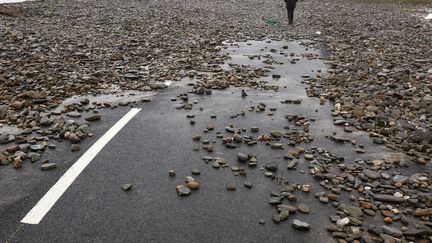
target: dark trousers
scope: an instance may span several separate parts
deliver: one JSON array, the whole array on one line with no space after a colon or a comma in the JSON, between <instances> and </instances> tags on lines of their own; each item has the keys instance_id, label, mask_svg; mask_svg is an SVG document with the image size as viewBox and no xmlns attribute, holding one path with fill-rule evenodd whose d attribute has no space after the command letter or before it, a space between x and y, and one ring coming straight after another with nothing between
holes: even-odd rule
<instances>
[{"instance_id":1,"label":"dark trousers","mask_svg":"<svg viewBox=\"0 0 432 243\"><path fill-rule=\"evenodd\" d=\"M294 20L294 9L287 9L288 13L288 18L290 26L293 22Z\"/></svg>"}]
</instances>

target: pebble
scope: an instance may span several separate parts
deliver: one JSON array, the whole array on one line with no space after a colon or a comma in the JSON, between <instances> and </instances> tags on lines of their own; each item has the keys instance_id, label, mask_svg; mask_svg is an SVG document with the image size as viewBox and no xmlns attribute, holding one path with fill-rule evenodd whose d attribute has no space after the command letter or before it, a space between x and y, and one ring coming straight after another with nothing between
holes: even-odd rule
<instances>
[{"instance_id":1,"label":"pebble","mask_svg":"<svg viewBox=\"0 0 432 243\"><path fill-rule=\"evenodd\" d=\"M249 159L248 155L247 155L243 153L238 153L237 156L238 161L241 162L245 162L249 160Z\"/></svg>"},{"instance_id":2,"label":"pebble","mask_svg":"<svg viewBox=\"0 0 432 243\"><path fill-rule=\"evenodd\" d=\"M132 184L123 184L121 187L123 191L130 191L132 188Z\"/></svg>"},{"instance_id":3,"label":"pebble","mask_svg":"<svg viewBox=\"0 0 432 243\"><path fill-rule=\"evenodd\" d=\"M307 223L303 221L301 221L297 219L294 219L292 223L292 227L293 227L300 230L310 230L310 225Z\"/></svg>"},{"instance_id":4,"label":"pebble","mask_svg":"<svg viewBox=\"0 0 432 243\"><path fill-rule=\"evenodd\" d=\"M79 151L81 148L80 144L72 144L71 147L71 151L76 152L74 151Z\"/></svg>"},{"instance_id":5,"label":"pebble","mask_svg":"<svg viewBox=\"0 0 432 243\"><path fill-rule=\"evenodd\" d=\"M176 176L176 171L174 170L169 170L168 172L169 176L173 177Z\"/></svg>"},{"instance_id":6,"label":"pebble","mask_svg":"<svg viewBox=\"0 0 432 243\"><path fill-rule=\"evenodd\" d=\"M194 169L190 172L194 175L200 175L201 173L198 169Z\"/></svg>"},{"instance_id":7,"label":"pebble","mask_svg":"<svg viewBox=\"0 0 432 243\"><path fill-rule=\"evenodd\" d=\"M298 211L302 212L300 213L304 213L306 214L310 213L310 209L309 206L308 206L305 204L301 203L297 205Z\"/></svg>"},{"instance_id":8,"label":"pebble","mask_svg":"<svg viewBox=\"0 0 432 243\"><path fill-rule=\"evenodd\" d=\"M186 185L189 189L193 190L197 190L199 187L199 183L195 181L191 181L186 184Z\"/></svg>"},{"instance_id":9,"label":"pebble","mask_svg":"<svg viewBox=\"0 0 432 243\"><path fill-rule=\"evenodd\" d=\"M247 188L252 188L253 184L250 182L244 182L244 186Z\"/></svg>"},{"instance_id":10,"label":"pebble","mask_svg":"<svg viewBox=\"0 0 432 243\"><path fill-rule=\"evenodd\" d=\"M191 190L191 189L183 185L178 185L176 188L177 191L179 196L186 196L190 195L192 191Z\"/></svg>"},{"instance_id":11,"label":"pebble","mask_svg":"<svg viewBox=\"0 0 432 243\"><path fill-rule=\"evenodd\" d=\"M57 164L55 163L50 162L48 163L42 163L40 168L42 169L40 170L49 170L53 169L57 167Z\"/></svg>"},{"instance_id":12,"label":"pebble","mask_svg":"<svg viewBox=\"0 0 432 243\"><path fill-rule=\"evenodd\" d=\"M230 184L227 184L226 189L227 187L227 190L231 191L235 191L236 189L236 184L232 183L228 183Z\"/></svg>"}]
</instances>

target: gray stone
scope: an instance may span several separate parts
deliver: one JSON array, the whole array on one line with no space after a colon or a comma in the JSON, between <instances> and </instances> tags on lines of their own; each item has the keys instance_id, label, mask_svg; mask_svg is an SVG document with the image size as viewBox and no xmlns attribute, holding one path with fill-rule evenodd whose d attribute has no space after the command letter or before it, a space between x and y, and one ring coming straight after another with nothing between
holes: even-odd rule
<instances>
[{"instance_id":1,"label":"gray stone","mask_svg":"<svg viewBox=\"0 0 432 243\"><path fill-rule=\"evenodd\" d=\"M266 164L265 167L268 171L274 172L278 170L278 164L276 162L273 162Z\"/></svg>"},{"instance_id":2,"label":"gray stone","mask_svg":"<svg viewBox=\"0 0 432 243\"><path fill-rule=\"evenodd\" d=\"M201 172L197 169L194 169L190 172L194 175L200 175Z\"/></svg>"},{"instance_id":3,"label":"gray stone","mask_svg":"<svg viewBox=\"0 0 432 243\"><path fill-rule=\"evenodd\" d=\"M288 161L287 169L294 169L298 163L299 161L296 159L292 159L289 163Z\"/></svg>"},{"instance_id":4,"label":"gray stone","mask_svg":"<svg viewBox=\"0 0 432 243\"><path fill-rule=\"evenodd\" d=\"M308 230L310 229L310 225L307 223L306 222L295 219L292 223L292 226L297 229L302 230Z\"/></svg>"},{"instance_id":5,"label":"gray stone","mask_svg":"<svg viewBox=\"0 0 432 243\"><path fill-rule=\"evenodd\" d=\"M132 186L132 184L123 184L121 187L123 191L127 191L131 190Z\"/></svg>"},{"instance_id":6,"label":"gray stone","mask_svg":"<svg viewBox=\"0 0 432 243\"><path fill-rule=\"evenodd\" d=\"M405 199L400 197L396 197L392 195L382 194L374 194L373 196L375 200L383 202L396 203L400 203L404 201Z\"/></svg>"},{"instance_id":7,"label":"gray stone","mask_svg":"<svg viewBox=\"0 0 432 243\"><path fill-rule=\"evenodd\" d=\"M249 158L247 157L249 156L243 153L238 153L237 156L238 161L240 162L244 162L248 161Z\"/></svg>"},{"instance_id":8,"label":"gray stone","mask_svg":"<svg viewBox=\"0 0 432 243\"><path fill-rule=\"evenodd\" d=\"M185 186L179 186L177 190L178 191L178 195L183 196L187 196L191 194L191 189Z\"/></svg>"},{"instance_id":9,"label":"gray stone","mask_svg":"<svg viewBox=\"0 0 432 243\"><path fill-rule=\"evenodd\" d=\"M68 117L77 118L81 117L81 113L77 112L69 112L66 114Z\"/></svg>"},{"instance_id":10,"label":"gray stone","mask_svg":"<svg viewBox=\"0 0 432 243\"><path fill-rule=\"evenodd\" d=\"M398 229L397 228L385 225L380 227L382 228L382 229L384 233L395 237L398 238L402 237L403 236L402 232Z\"/></svg>"},{"instance_id":11,"label":"gray stone","mask_svg":"<svg viewBox=\"0 0 432 243\"><path fill-rule=\"evenodd\" d=\"M369 169L364 169L362 172L365 176L373 180L380 178L380 174L376 172Z\"/></svg>"},{"instance_id":12,"label":"gray stone","mask_svg":"<svg viewBox=\"0 0 432 243\"><path fill-rule=\"evenodd\" d=\"M306 214L310 213L310 209L306 204L300 203L299 205L298 203L298 207L297 205L298 211L299 211Z\"/></svg>"},{"instance_id":13,"label":"gray stone","mask_svg":"<svg viewBox=\"0 0 432 243\"><path fill-rule=\"evenodd\" d=\"M39 144L35 144L37 145L32 145L30 146L30 150L34 151L35 152L43 150L45 147L46 146Z\"/></svg>"},{"instance_id":14,"label":"gray stone","mask_svg":"<svg viewBox=\"0 0 432 243\"><path fill-rule=\"evenodd\" d=\"M245 182L244 185L246 188L252 188L253 184L250 182Z\"/></svg>"},{"instance_id":15,"label":"gray stone","mask_svg":"<svg viewBox=\"0 0 432 243\"><path fill-rule=\"evenodd\" d=\"M39 123L41 126L49 126L53 124L53 119L46 117L42 117Z\"/></svg>"},{"instance_id":16,"label":"gray stone","mask_svg":"<svg viewBox=\"0 0 432 243\"><path fill-rule=\"evenodd\" d=\"M269 199L269 203L273 205L281 204L281 202L282 198L280 197L270 197Z\"/></svg>"},{"instance_id":17,"label":"gray stone","mask_svg":"<svg viewBox=\"0 0 432 243\"><path fill-rule=\"evenodd\" d=\"M57 167L56 163L43 163L40 168L42 169L40 170L49 170L53 169Z\"/></svg>"}]
</instances>

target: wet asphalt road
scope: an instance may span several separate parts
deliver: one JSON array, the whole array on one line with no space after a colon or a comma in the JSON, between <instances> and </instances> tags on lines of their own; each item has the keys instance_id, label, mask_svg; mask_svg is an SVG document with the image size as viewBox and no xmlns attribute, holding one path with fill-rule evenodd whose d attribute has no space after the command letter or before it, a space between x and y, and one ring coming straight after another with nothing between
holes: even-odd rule
<instances>
[{"instance_id":1,"label":"wet asphalt road","mask_svg":"<svg viewBox=\"0 0 432 243\"><path fill-rule=\"evenodd\" d=\"M334 126L330 111L330 104L320 105L317 99L307 97L301 75L316 75L316 70L325 70L327 66L319 59L309 60L300 56L304 52L323 54L313 50L306 50L297 43L289 43L289 51L297 54L301 60L296 64L277 65L268 78L260 79L281 84L280 92L255 90L248 90L247 98L241 98L241 89L233 88L222 91L214 91L212 95L201 96L190 94L190 99L198 101L193 110L187 111L174 108L180 101L170 101L179 94L188 92L191 88L181 82L154 96L151 103L138 103L133 107L142 107L141 112L116 135L80 175L38 225L25 225L18 223L78 157L121 117L128 112L129 108L120 108L102 111L104 121L92 124L95 129L95 136L85 140L80 153L71 153L65 142L47 156L52 160L61 162L55 171L41 172L36 164L15 171L12 167L0 167L1 194L0 209L0 240L12 242L300 242L335 242L323 227L329 223L328 218L336 210L330 205L323 205L314 197L314 193L323 191L308 173L307 162L299 163L297 170L286 171L286 162L281 158L289 148L285 143L285 150L273 150L262 143L252 147L245 145L233 150L226 149L216 137L216 132L226 133L223 128L232 123L236 128L248 128L258 126L261 134L273 130L284 130L284 126L293 126L284 118L287 113L301 114L316 121L312 122L310 132L315 138L311 144L301 144L302 147L323 147L351 162L358 158L381 159L392 153L384 147L374 145L364 132L344 133L342 128ZM271 192L279 192L281 186L265 175L258 167L273 161L279 162L278 174L291 183L313 183L312 193L296 192L298 201L307 204L313 211L309 214L294 213L288 220L277 225L272 222L272 216L277 210L267 202ZM230 169L216 169L202 160L205 151L192 151L201 143L191 140L192 135L199 134L209 124L215 125L215 130L202 136L214 142L215 152L209 155L226 158L232 166L237 166L236 153L256 153L259 166L255 169L246 168L247 177L235 176ZM269 53L281 60L287 59L282 55L271 53L270 48L280 49L287 43L277 42L267 43L251 42L252 46L240 43L241 48L231 47L224 51L233 54L230 62L262 65L260 60L250 60L245 54ZM191 169L200 169L201 175L193 177L200 183L200 189L187 197L178 197L174 186L183 183L186 176L191 175ZM336 143L325 137L333 132L355 140L365 145L367 153L360 156L352 145ZM245 116L230 117L260 102L278 108L271 117L268 110L262 113L247 112ZM307 232L295 230L290 226L293 219L303 220L311 224L311 230ZM303 98L302 105L281 104L281 100L288 98ZM121 191L120 185L132 182L133 188L128 192ZM237 183L237 191L226 191L226 183ZM192 127L185 115L194 113L196 124ZM282 78L278 81L270 79L272 73L282 74ZM246 179L254 184L251 190L242 186ZM176 177L169 177L167 171L173 169L177 171ZM266 225L257 224L260 219L266 220ZM218 114L216 119L209 118L211 114ZM283 202L295 206L296 202Z\"/></svg>"}]
</instances>

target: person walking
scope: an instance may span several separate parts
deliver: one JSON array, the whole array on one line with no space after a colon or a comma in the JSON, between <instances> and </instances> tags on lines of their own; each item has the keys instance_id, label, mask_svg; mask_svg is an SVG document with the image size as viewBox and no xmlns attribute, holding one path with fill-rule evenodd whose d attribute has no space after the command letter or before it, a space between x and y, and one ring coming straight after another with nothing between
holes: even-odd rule
<instances>
[{"instance_id":1,"label":"person walking","mask_svg":"<svg viewBox=\"0 0 432 243\"><path fill-rule=\"evenodd\" d=\"M283 0L285 1L288 14L289 25L292 25L294 20L294 12L296 5L297 0Z\"/></svg>"}]
</instances>

